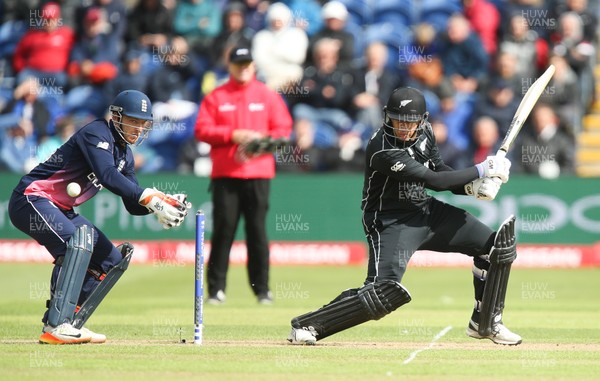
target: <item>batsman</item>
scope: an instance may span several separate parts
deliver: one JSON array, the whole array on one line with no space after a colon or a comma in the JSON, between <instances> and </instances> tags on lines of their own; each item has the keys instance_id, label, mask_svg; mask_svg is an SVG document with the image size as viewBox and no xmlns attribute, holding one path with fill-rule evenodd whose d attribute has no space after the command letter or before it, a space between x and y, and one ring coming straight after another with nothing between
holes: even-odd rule
<instances>
[{"instance_id":1,"label":"batsman","mask_svg":"<svg viewBox=\"0 0 600 381\"><path fill-rule=\"evenodd\" d=\"M133 245L126 243L115 247L100 229L74 210L75 206L81 205L105 189L122 198L125 209L132 215L154 214L165 229L181 225L191 205L183 194L168 195L153 188L140 188L134 170L134 159L130 146L141 144L152 128L153 119L151 102L144 93L127 89L116 96L109 108L110 120L97 119L79 129L71 138L54 152L51 157L23 177L13 191L8 208L9 216L13 225L45 247L55 260L50 283L50 298L47 303L47 309L42 319L43 327L39 342L43 344L64 344L101 343L106 342L106 336L83 326L127 268L133 252ZM79 194L66 191L69 184L78 184Z\"/></svg>"},{"instance_id":2,"label":"batsman","mask_svg":"<svg viewBox=\"0 0 600 381\"><path fill-rule=\"evenodd\" d=\"M429 195L426 190L447 191L457 194L472 196L479 200L493 200L502 184L508 181L511 162L503 156L490 156L475 166L460 170L454 170L443 162L440 156L428 117L424 96L419 90L407 87L395 89L383 110L385 122L371 138L367 146L362 205L362 222L369 249L367 276L362 287L347 289L321 309L292 318L292 329L287 341L296 344L314 345L317 341L365 322L382 318L411 300L411 296L401 283L409 261L415 250L462 253L473 258L474 307L466 331L467 336L477 339L488 339L498 344L517 345L523 341L519 335L510 331L503 323L502 316L511 263L516 259L515 218L510 215L495 232L463 209L445 203Z\"/></svg>"}]
</instances>

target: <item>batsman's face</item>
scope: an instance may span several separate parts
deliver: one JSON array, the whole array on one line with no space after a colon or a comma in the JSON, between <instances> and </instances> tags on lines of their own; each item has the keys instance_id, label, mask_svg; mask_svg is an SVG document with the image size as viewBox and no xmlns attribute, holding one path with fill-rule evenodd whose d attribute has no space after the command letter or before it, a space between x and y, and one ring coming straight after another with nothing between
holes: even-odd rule
<instances>
[{"instance_id":1,"label":"batsman's face","mask_svg":"<svg viewBox=\"0 0 600 381\"><path fill-rule=\"evenodd\" d=\"M391 119L394 132L395 136L399 139L405 141L410 141L416 139L417 135L417 130L420 122L410 122L402 121L394 119Z\"/></svg>"},{"instance_id":2,"label":"batsman's face","mask_svg":"<svg viewBox=\"0 0 600 381\"><path fill-rule=\"evenodd\" d=\"M231 63L229 65L229 72L233 79L239 83L244 84L250 82L254 78L255 72L255 67L253 61L247 61L249 62Z\"/></svg>"}]
</instances>

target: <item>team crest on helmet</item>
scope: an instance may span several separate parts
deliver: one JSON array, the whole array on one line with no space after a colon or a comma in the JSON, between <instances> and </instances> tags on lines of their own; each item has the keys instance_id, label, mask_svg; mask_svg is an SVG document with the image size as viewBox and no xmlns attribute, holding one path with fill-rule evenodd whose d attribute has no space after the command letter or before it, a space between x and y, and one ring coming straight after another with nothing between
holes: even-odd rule
<instances>
[{"instance_id":1,"label":"team crest on helmet","mask_svg":"<svg viewBox=\"0 0 600 381\"><path fill-rule=\"evenodd\" d=\"M404 107L405 106L411 102L412 102L412 99L405 99L407 100L402 100L400 103L400 107Z\"/></svg>"}]
</instances>

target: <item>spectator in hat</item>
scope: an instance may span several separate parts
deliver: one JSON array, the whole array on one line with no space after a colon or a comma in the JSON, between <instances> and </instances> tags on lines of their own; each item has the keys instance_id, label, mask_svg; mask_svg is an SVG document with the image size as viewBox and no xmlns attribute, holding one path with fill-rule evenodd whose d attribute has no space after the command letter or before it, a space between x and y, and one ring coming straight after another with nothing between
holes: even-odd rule
<instances>
[{"instance_id":1,"label":"spectator in hat","mask_svg":"<svg viewBox=\"0 0 600 381\"><path fill-rule=\"evenodd\" d=\"M292 15L288 7L281 3L273 3L269 8L267 14L267 27L256 34L252 42L252 49L259 77L271 88L280 91L290 85L299 81L302 76L303 68L302 66L305 60L308 46L308 37L302 29L292 26Z\"/></svg>"},{"instance_id":2,"label":"spectator in hat","mask_svg":"<svg viewBox=\"0 0 600 381\"><path fill-rule=\"evenodd\" d=\"M348 16L348 12L344 4L339 1L334 0L326 3L322 8L321 15L324 23L322 28L310 38L309 47L309 52L307 56L307 64L312 63L312 57L315 44L320 40L324 38L334 39L340 41L339 61L339 65L346 67L350 67L354 56L354 36L350 33L344 30Z\"/></svg>"}]
</instances>

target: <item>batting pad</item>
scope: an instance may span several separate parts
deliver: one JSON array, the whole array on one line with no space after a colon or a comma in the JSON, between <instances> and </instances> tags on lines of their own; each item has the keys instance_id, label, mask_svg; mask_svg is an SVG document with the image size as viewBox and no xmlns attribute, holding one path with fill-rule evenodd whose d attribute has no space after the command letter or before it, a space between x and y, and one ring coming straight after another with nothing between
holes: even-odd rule
<instances>
[{"instance_id":1,"label":"batting pad","mask_svg":"<svg viewBox=\"0 0 600 381\"><path fill-rule=\"evenodd\" d=\"M382 281L363 286L354 294L332 302L315 311L293 318L291 323L293 328L300 328L312 332L318 341L336 333L371 320L378 320L411 300L410 294L400 283L393 281Z\"/></svg>"},{"instance_id":2,"label":"batting pad","mask_svg":"<svg viewBox=\"0 0 600 381\"><path fill-rule=\"evenodd\" d=\"M55 327L67 321L71 321L76 308L78 299L83 283L87 268L90 262L93 249L93 229L85 224L76 229L72 237L67 243L67 247L58 278L56 287L49 304L48 320L48 324Z\"/></svg>"},{"instance_id":3,"label":"batting pad","mask_svg":"<svg viewBox=\"0 0 600 381\"><path fill-rule=\"evenodd\" d=\"M83 326L109 292L117 282L128 267L130 261L133 253L134 247L128 241L117 247L123 256L123 259L118 264L111 268L102 281L97 285L84 302L79 310L75 315L73 322L73 326L79 329Z\"/></svg>"},{"instance_id":4,"label":"batting pad","mask_svg":"<svg viewBox=\"0 0 600 381\"><path fill-rule=\"evenodd\" d=\"M517 256L516 249L516 243L514 227L515 225L515 218L512 214L501 226L498 231L489 258L490 262L490 266L487 274L483 298L481 302L479 324L478 331L481 336L487 336L491 335L495 318L501 316L504 306L506 293L511 266Z\"/></svg>"}]
</instances>

